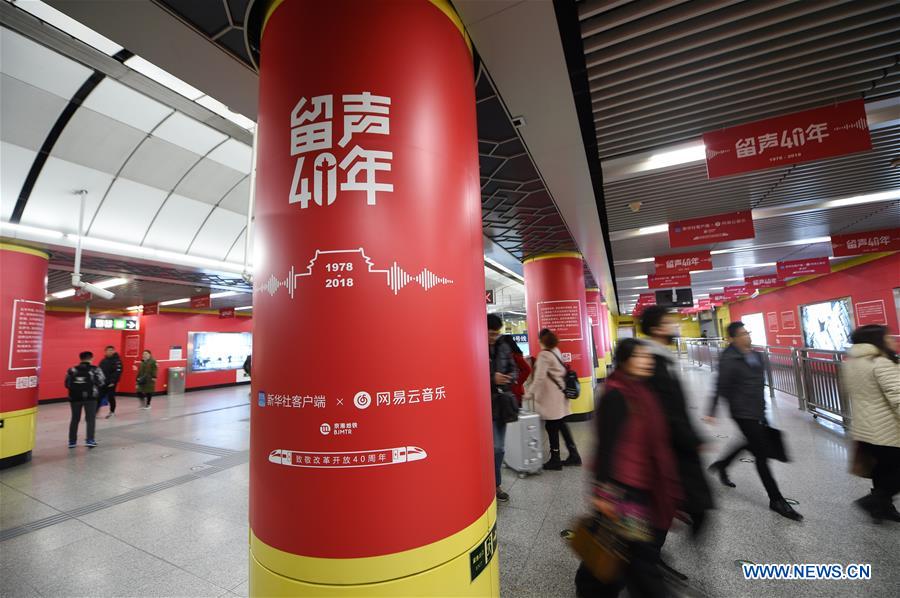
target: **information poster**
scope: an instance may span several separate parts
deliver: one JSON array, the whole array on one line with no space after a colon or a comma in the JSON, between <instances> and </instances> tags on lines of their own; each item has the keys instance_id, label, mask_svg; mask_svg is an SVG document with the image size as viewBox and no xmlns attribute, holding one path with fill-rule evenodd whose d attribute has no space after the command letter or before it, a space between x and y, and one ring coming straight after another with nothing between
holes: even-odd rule
<instances>
[{"instance_id":1,"label":"information poster","mask_svg":"<svg viewBox=\"0 0 900 598\"><path fill-rule=\"evenodd\" d=\"M561 341L579 341L583 339L581 303L577 300L562 300L556 301L537 302L539 329L549 328L555 332Z\"/></svg>"},{"instance_id":2,"label":"information poster","mask_svg":"<svg viewBox=\"0 0 900 598\"><path fill-rule=\"evenodd\" d=\"M887 317L885 304L884 300L872 300L874 301L857 302L855 305L855 312L858 325L861 326L873 324L882 325L887 325Z\"/></svg>"}]
</instances>

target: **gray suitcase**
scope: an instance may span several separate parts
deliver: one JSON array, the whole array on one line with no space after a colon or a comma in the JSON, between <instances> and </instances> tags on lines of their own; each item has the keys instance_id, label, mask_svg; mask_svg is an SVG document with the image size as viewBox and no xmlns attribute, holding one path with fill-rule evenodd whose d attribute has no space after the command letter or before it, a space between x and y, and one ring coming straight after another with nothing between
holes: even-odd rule
<instances>
[{"instance_id":1,"label":"gray suitcase","mask_svg":"<svg viewBox=\"0 0 900 598\"><path fill-rule=\"evenodd\" d=\"M507 467L517 472L520 477L541 472L543 463L543 445L541 419L539 415L531 410L523 408L519 413L518 421L507 425L505 443L505 457L504 461Z\"/></svg>"}]
</instances>

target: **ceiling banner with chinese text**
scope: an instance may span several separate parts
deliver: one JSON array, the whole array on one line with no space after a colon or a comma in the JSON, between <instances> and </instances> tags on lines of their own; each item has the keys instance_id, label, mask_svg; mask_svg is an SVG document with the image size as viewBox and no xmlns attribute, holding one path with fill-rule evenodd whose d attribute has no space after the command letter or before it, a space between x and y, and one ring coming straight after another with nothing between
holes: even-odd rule
<instances>
[{"instance_id":1,"label":"ceiling banner with chinese text","mask_svg":"<svg viewBox=\"0 0 900 598\"><path fill-rule=\"evenodd\" d=\"M706 133L702 136L706 151L708 179L843 155L872 149L872 145L866 116L864 100L859 99L754 122Z\"/></svg>"},{"instance_id":2,"label":"ceiling banner with chinese text","mask_svg":"<svg viewBox=\"0 0 900 598\"><path fill-rule=\"evenodd\" d=\"M672 248L683 247L743 239L755 238L755 231L751 211L748 210L673 222L668 224L669 243Z\"/></svg>"},{"instance_id":3,"label":"ceiling banner with chinese text","mask_svg":"<svg viewBox=\"0 0 900 598\"><path fill-rule=\"evenodd\" d=\"M786 278L819 274L827 274L831 272L830 263L828 257L821 257L817 258L811 258L778 262L776 264L776 269L779 277Z\"/></svg>"},{"instance_id":4,"label":"ceiling banner with chinese text","mask_svg":"<svg viewBox=\"0 0 900 598\"><path fill-rule=\"evenodd\" d=\"M708 251L695 252L662 256L655 256L655 275L685 274L692 271L709 270L713 269L711 253Z\"/></svg>"},{"instance_id":5,"label":"ceiling banner with chinese text","mask_svg":"<svg viewBox=\"0 0 900 598\"><path fill-rule=\"evenodd\" d=\"M839 235L831 235L832 252L835 257L892 251L900 251L900 228L894 228Z\"/></svg>"},{"instance_id":6,"label":"ceiling banner with chinese text","mask_svg":"<svg viewBox=\"0 0 900 598\"><path fill-rule=\"evenodd\" d=\"M648 275L648 288L653 289L666 289L691 287L691 276L688 272L683 274L666 274Z\"/></svg>"}]
</instances>

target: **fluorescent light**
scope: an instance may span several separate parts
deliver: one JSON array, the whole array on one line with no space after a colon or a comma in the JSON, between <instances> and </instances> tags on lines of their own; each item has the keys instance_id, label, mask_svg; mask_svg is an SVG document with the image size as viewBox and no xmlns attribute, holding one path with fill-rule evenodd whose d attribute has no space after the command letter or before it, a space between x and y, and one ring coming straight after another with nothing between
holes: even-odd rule
<instances>
[{"instance_id":1,"label":"fluorescent light","mask_svg":"<svg viewBox=\"0 0 900 598\"><path fill-rule=\"evenodd\" d=\"M114 278L92 283L93 285L103 289L111 288L116 286L120 286L129 282L129 280L124 278Z\"/></svg>"},{"instance_id":2,"label":"fluorescent light","mask_svg":"<svg viewBox=\"0 0 900 598\"><path fill-rule=\"evenodd\" d=\"M125 308L126 311L139 311L143 310L143 305L137 305L135 306L130 306Z\"/></svg>"},{"instance_id":3,"label":"fluorescent light","mask_svg":"<svg viewBox=\"0 0 900 598\"><path fill-rule=\"evenodd\" d=\"M183 96L195 101L204 96L204 93L146 60L138 56L134 56L125 61L125 65L138 72Z\"/></svg>"},{"instance_id":4,"label":"fluorescent light","mask_svg":"<svg viewBox=\"0 0 900 598\"><path fill-rule=\"evenodd\" d=\"M56 292L51 294L52 297L59 299L71 297L76 294L76 289L72 288L73 289L68 289L61 291Z\"/></svg>"},{"instance_id":5,"label":"fluorescent light","mask_svg":"<svg viewBox=\"0 0 900 598\"><path fill-rule=\"evenodd\" d=\"M618 277L617 277L616 281L637 280L646 279L647 275L636 275L638 276Z\"/></svg>"},{"instance_id":6,"label":"fluorescent light","mask_svg":"<svg viewBox=\"0 0 900 598\"><path fill-rule=\"evenodd\" d=\"M180 304L187 303L190 301L190 298L183 298L181 299L177 299L159 302L159 306L164 306Z\"/></svg>"},{"instance_id":7,"label":"fluorescent light","mask_svg":"<svg viewBox=\"0 0 900 598\"><path fill-rule=\"evenodd\" d=\"M237 311L248 310L253 309L253 306L251 305L247 306L235 307L234 309Z\"/></svg>"},{"instance_id":8,"label":"fluorescent light","mask_svg":"<svg viewBox=\"0 0 900 598\"><path fill-rule=\"evenodd\" d=\"M29 13L48 24L64 32L74 38L110 56L114 55L122 49L122 47L65 14L38 0L16 1L15 6Z\"/></svg>"},{"instance_id":9,"label":"fluorescent light","mask_svg":"<svg viewBox=\"0 0 900 598\"><path fill-rule=\"evenodd\" d=\"M484 262L489 264L494 267L508 274L518 280L524 283L524 278L520 275L498 262L488 257L484 256Z\"/></svg>"},{"instance_id":10,"label":"fluorescent light","mask_svg":"<svg viewBox=\"0 0 900 598\"><path fill-rule=\"evenodd\" d=\"M0 230L6 231L6 233L15 238L19 234L28 236L31 235L50 238L60 239L66 236L60 232L52 230L7 222L0 222Z\"/></svg>"},{"instance_id":11,"label":"fluorescent light","mask_svg":"<svg viewBox=\"0 0 900 598\"><path fill-rule=\"evenodd\" d=\"M234 112L222 103L207 95L201 97L194 100L199 104L215 113L245 129L250 130L257 124L252 120L241 114Z\"/></svg>"},{"instance_id":12,"label":"fluorescent light","mask_svg":"<svg viewBox=\"0 0 900 598\"><path fill-rule=\"evenodd\" d=\"M238 293L234 291L225 291L221 292L209 294L211 299L226 297L230 296L237 295Z\"/></svg>"},{"instance_id":13,"label":"fluorescent light","mask_svg":"<svg viewBox=\"0 0 900 598\"><path fill-rule=\"evenodd\" d=\"M706 151L705 144L701 143L680 149L657 153L650 156L645 163L644 171L656 169L698 161L705 160L706 156Z\"/></svg>"},{"instance_id":14,"label":"fluorescent light","mask_svg":"<svg viewBox=\"0 0 900 598\"><path fill-rule=\"evenodd\" d=\"M825 202L824 207L825 209L863 204L882 201L887 201L896 199L900 199L900 189L871 194L837 199Z\"/></svg>"},{"instance_id":15,"label":"fluorescent light","mask_svg":"<svg viewBox=\"0 0 900 598\"><path fill-rule=\"evenodd\" d=\"M668 223L663 224L646 227L642 227L638 229L636 234L639 236L644 235L656 234L668 231Z\"/></svg>"}]
</instances>

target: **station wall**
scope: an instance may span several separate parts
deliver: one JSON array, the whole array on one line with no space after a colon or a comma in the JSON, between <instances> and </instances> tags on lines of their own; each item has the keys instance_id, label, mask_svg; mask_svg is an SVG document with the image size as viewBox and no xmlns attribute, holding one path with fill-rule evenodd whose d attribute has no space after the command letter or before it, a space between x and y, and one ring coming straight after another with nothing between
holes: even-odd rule
<instances>
[{"instance_id":1,"label":"station wall","mask_svg":"<svg viewBox=\"0 0 900 598\"><path fill-rule=\"evenodd\" d=\"M143 349L149 349L156 359L159 367L156 392L165 393L169 367L187 366L188 332L252 332L252 318L244 316L220 319L215 312L208 313L185 311L164 311L157 315L141 317L140 332L128 332L84 329L84 312L62 311L50 308L46 313L39 394L39 400L44 401L67 397L64 381L67 369L78 362L78 354L87 349L95 354L94 364L99 364L107 345L114 345L123 361L123 375L118 388L120 393L133 393L135 389L135 366ZM186 389L237 383L237 372L231 371L187 373ZM169 360L169 349L174 346L182 347L182 360Z\"/></svg>"}]
</instances>

